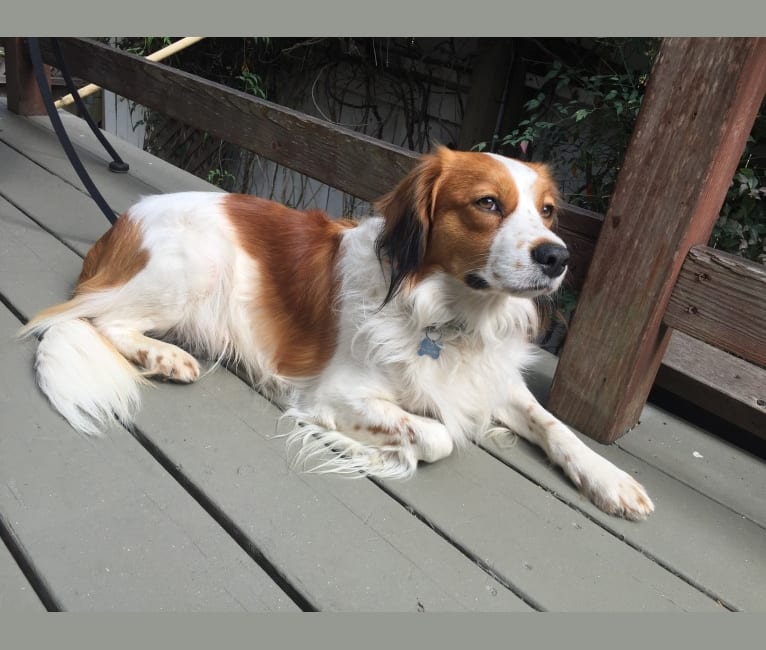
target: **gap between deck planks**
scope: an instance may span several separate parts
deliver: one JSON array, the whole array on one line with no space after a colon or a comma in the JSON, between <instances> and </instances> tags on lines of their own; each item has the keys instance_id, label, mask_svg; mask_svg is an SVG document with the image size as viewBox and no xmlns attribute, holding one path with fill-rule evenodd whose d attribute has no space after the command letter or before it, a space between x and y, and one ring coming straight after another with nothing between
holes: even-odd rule
<instances>
[{"instance_id":1,"label":"gap between deck planks","mask_svg":"<svg viewBox=\"0 0 766 650\"><path fill-rule=\"evenodd\" d=\"M47 610L25 576L9 548L0 539L0 612L41 612Z\"/></svg>"},{"instance_id":2,"label":"gap between deck planks","mask_svg":"<svg viewBox=\"0 0 766 650\"><path fill-rule=\"evenodd\" d=\"M444 515L444 521L439 522L442 527L446 530L450 528L450 526L454 524L460 526L453 521L454 517L451 517L448 513ZM461 486L466 480L470 483L475 483L478 479L481 474L478 475L471 478L467 477L463 478L462 481L457 481L455 488L456 490L460 491ZM531 457L534 463L543 468L547 473L551 473L555 475L549 468L545 467L545 463L541 463L539 456L535 457L533 454ZM430 499L436 498L442 495L438 485L436 485L433 492L426 491L427 494L431 494ZM437 466L426 468L427 470L426 472L422 472L422 474L427 474L432 471L439 471L443 472L448 470L438 470L440 464L437 464ZM496 506L503 507L500 505L505 497L504 496L494 501L493 506L490 510L492 510ZM496 461L492 461L486 455L480 454L476 458L483 458L487 459L480 462L482 463L486 463L489 461L496 463ZM453 469L454 472L456 470L459 476L462 469L463 469L463 465L458 463ZM527 529L526 534L531 538L530 542L535 540L535 533ZM473 497L476 501L484 500L480 492L479 494ZM567 555L561 553L561 548L553 548L554 554L557 550L561 556L564 557ZM504 535L500 535L498 539L499 544L502 540ZM102 231L105 227L106 221L104 221L101 227ZM317 485L324 484L324 479L322 479ZM502 558L502 550L498 549L499 554ZM430 517L429 513L425 513L426 518ZM476 505L475 501L471 501L471 505ZM476 511L476 515L480 515L481 511ZM518 452L519 449L524 449L521 445L516 451ZM575 495L574 499L575 503L577 501L577 497ZM192 404L195 400L192 400L188 403ZM473 451L469 451L468 454L473 454ZM66 165L66 160L62 162ZM415 491L420 491L420 487ZM424 478L423 481L429 482ZM507 566L508 561L504 562ZM509 519L513 519L512 515ZM539 531L541 532L537 534L543 533L543 531ZM608 538L610 536L603 535ZM433 482L432 477L431 478L431 482ZM163 391L164 389L167 387L163 387ZM183 390L189 390L184 388ZM164 397L163 399L160 401L164 401ZM598 450L601 450L600 446ZM461 460L462 463L461 458L456 460ZM634 526L633 524L628 526ZM530 569L524 569L528 571ZM559 580L562 576L559 576ZM617 541L613 539L612 541ZM412 484L412 482L409 484L408 485ZM539 495L537 495L539 499ZM505 567L506 569L509 567ZM496 518L496 511L495 516ZM243 389L245 388L241 387ZM575 515L576 518L576 512ZM587 574L587 568L586 571ZM62 298L57 298L60 299ZM452 476L450 479L451 480ZM512 526L512 521L511 524Z\"/></svg>"}]
</instances>

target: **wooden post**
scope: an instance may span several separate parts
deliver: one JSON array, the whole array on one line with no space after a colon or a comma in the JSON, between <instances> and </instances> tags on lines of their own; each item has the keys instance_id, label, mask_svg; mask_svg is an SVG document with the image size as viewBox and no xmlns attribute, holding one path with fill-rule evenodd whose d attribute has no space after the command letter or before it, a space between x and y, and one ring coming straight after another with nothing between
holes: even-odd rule
<instances>
[{"instance_id":1,"label":"wooden post","mask_svg":"<svg viewBox=\"0 0 766 650\"><path fill-rule=\"evenodd\" d=\"M24 38L6 37L5 42L7 104L10 111L20 115L47 115L34 74ZM49 85L50 83L50 66L44 66Z\"/></svg>"},{"instance_id":2,"label":"wooden post","mask_svg":"<svg viewBox=\"0 0 766 650\"><path fill-rule=\"evenodd\" d=\"M516 60L513 38L480 38L481 53L474 66L473 77L457 145L459 150L469 150L480 141L487 141L487 151L493 137L507 84L511 82L511 66Z\"/></svg>"},{"instance_id":3,"label":"wooden post","mask_svg":"<svg viewBox=\"0 0 766 650\"><path fill-rule=\"evenodd\" d=\"M612 442L636 424L664 354L670 331L661 323L673 288L689 249L708 240L766 89L766 38L671 38L663 41L619 177L553 383L548 407L566 422L583 433L602 442Z\"/></svg>"}]
</instances>

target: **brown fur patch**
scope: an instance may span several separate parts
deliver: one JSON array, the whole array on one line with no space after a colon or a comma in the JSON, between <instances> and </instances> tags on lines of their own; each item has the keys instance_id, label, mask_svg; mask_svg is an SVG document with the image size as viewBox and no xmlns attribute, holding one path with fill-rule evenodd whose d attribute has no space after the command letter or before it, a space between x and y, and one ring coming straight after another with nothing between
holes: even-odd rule
<instances>
[{"instance_id":1,"label":"brown fur patch","mask_svg":"<svg viewBox=\"0 0 766 650\"><path fill-rule=\"evenodd\" d=\"M231 194L225 197L222 205L235 230L240 245L257 264L261 274L259 291L254 311L260 325L265 327L269 345L273 350L273 361L276 372L287 376L302 377L317 375L334 353L338 328L335 307L339 284L336 267L342 232L356 224L346 220L332 220L322 211L298 211L272 201L246 195Z\"/></svg>"},{"instance_id":2,"label":"brown fur patch","mask_svg":"<svg viewBox=\"0 0 766 650\"><path fill-rule=\"evenodd\" d=\"M140 226L124 214L115 223L92 247L85 258L74 294L111 288L125 284L145 267L149 258L149 252L142 248L142 235Z\"/></svg>"},{"instance_id":3,"label":"brown fur patch","mask_svg":"<svg viewBox=\"0 0 766 650\"><path fill-rule=\"evenodd\" d=\"M529 245L529 250L531 251L535 249L540 246L548 244L553 244L552 241L545 237L541 237L532 241Z\"/></svg>"},{"instance_id":4,"label":"brown fur patch","mask_svg":"<svg viewBox=\"0 0 766 650\"><path fill-rule=\"evenodd\" d=\"M407 441L411 444L415 444L416 440L416 436L415 431L410 423L405 420L403 420L402 425L403 434L406 435Z\"/></svg>"},{"instance_id":5,"label":"brown fur patch","mask_svg":"<svg viewBox=\"0 0 766 650\"><path fill-rule=\"evenodd\" d=\"M504 219L515 210L518 202L518 190L514 181L502 163L488 156L479 156L474 153L456 152L441 148L438 153L441 165L441 175L435 189L429 243L425 258L425 268L441 268L461 280L469 273L483 267L486 262L492 242ZM484 196L496 199L499 208L497 212L484 210L475 203Z\"/></svg>"},{"instance_id":6,"label":"brown fur patch","mask_svg":"<svg viewBox=\"0 0 766 650\"><path fill-rule=\"evenodd\" d=\"M142 349L137 351L136 355L136 359L141 367L148 368L148 350Z\"/></svg>"}]
</instances>

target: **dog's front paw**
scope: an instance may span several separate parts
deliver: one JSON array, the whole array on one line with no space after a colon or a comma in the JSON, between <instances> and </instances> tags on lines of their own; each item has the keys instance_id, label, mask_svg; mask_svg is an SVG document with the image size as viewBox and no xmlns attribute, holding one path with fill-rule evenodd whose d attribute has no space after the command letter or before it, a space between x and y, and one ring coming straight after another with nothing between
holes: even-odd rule
<instances>
[{"instance_id":1,"label":"dog's front paw","mask_svg":"<svg viewBox=\"0 0 766 650\"><path fill-rule=\"evenodd\" d=\"M186 352L172 345L164 345L161 347L157 346L153 349L139 353L139 361L147 371L147 374L177 383L192 383L200 377L200 369L199 364L195 358Z\"/></svg>"},{"instance_id":2,"label":"dog's front paw","mask_svg":"<svg viewBox=\"0 0 766 650\"><path fill-rule=\"evenodd\" d=\"M642 520L648 517L654 510L654 506L644 487L628 474L600 456L596 456L588 461L572 478L578 486L599 509L611 515L623 517L630 520Z\"/></svg>"}]
</instances>

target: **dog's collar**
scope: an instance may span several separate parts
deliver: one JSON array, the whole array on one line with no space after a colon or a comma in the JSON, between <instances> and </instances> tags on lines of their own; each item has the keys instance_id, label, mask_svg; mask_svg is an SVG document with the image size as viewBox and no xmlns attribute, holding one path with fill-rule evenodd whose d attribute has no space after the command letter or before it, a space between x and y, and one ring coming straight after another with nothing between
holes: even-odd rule
<instances>
[{"instance_id":1,"label":"dog's collar","mask_svg":"<svg viewBox=\"0 0 766 650\"><path fill-rule=\"evenodd\" d=\"M445 336L447 341L464 332L466 328L466 324L462 321L455 320L444 323L432 324L423 329L423 337L420 342L418 348L418 356L428 356L434 359L438 359L444 346Z\"/></svg>"}]
</instances>

